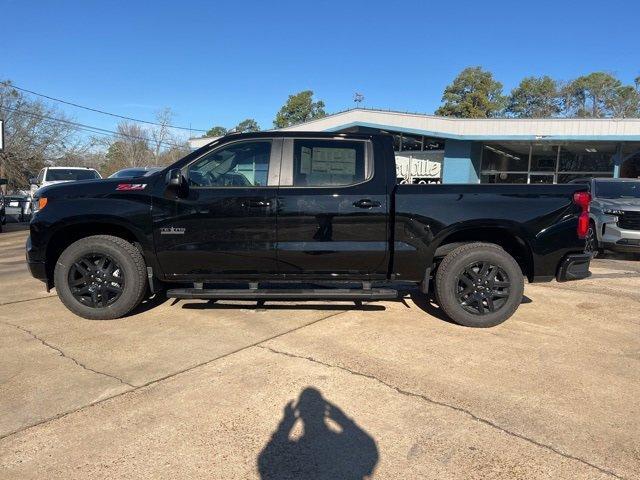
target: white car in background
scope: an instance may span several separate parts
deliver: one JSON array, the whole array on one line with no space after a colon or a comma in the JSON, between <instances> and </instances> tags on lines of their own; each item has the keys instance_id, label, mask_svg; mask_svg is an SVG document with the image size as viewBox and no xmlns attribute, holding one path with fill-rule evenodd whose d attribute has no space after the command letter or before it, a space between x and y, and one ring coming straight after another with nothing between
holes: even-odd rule
<instances>
[{"instance_id":1,"label":"white car in background","mask_svg":"<svg viewBox=\"0 0 640 480\"><path fill-rule=\"evenodd\" d=\"M94 169L86 167L45 167L40 172L36 178L30 179L31 189L30 188L31 197L40 188L53 184L82 180L93 180L102 178L98 172Z\"/></svg>"}]
</instances>

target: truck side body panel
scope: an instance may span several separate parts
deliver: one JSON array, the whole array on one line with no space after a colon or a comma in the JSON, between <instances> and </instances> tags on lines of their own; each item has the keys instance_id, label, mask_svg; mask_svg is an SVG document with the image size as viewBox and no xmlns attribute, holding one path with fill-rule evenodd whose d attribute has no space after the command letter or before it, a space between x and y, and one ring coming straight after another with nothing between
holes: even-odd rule
<instances>
[{"instance_id":1,"label":"truck side body panel","mask_svg":"<svg viewBox=\"0 0 640 480\"><path fill-rule=\"evenodd\" d=\"M549 280L554 277L560 260L568 253L576 253L584 250L584 241L576 235L578 207L572 203L573 192L587 189L577 185L478 185L450 184L445 185L397 185L395 192L394 256L393 271L397 279L419 281L424 275L424 269L431 266L436 249L454 235L473 230L485 230L511 237L521 242L531 255L533 270L530 274L530 280L537 281Z\"/></svg>"}]
</instances>

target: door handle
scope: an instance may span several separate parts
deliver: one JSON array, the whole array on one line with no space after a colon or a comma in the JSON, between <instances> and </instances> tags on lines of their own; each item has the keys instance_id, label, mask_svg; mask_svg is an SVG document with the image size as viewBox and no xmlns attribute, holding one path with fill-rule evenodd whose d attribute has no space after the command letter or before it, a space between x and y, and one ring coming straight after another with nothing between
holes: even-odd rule
<instances>
[{"instance_id":1,"label":"door handle","mask_svg":"<svg viewBox=\"0 0 640 480\"><path fill-rule=\"evenodd\" d=\"M353 202L353 206L358 208L369 209L375 207L381 207L381 203L377 201L373 201L369 199L363 199Z\"/></svg>"},{"instance_id":2,"label":"door handle","mask_svg":"<svg viewBox=\"0 0 640 480\"><path fill-rule=\"evenodd\" d=\"M246 208L266 208L271 206L271 202L270 201L262 200L248 200L243 202L242 201L241 205Z\"/></svg>"}]
</instances>

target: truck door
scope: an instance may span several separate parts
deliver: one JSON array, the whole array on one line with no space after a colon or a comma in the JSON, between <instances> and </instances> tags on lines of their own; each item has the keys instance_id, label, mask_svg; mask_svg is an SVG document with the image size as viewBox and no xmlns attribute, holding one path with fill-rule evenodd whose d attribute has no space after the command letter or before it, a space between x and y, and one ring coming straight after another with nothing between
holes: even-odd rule
<instances>
[{"instance_id":1,"label":"truck door","mask_svg":"<svg viewBox=\"0 0 640 480\"><path fill-rule=\"evenodd\" d=\"M165 274L176 279L249 278L253 275L262 277L277 273L276 250L276 198L281 150L281 139L257 139L225 143L196 159L182 170L188 181L188 192L181 198L169 191L159 198L154 198L153 217L153 230L158 259Z\"/></svg>"},{"instance_id":2,"label":"truck door","mask_svg":"<svg viewBox=\"0 0 640 480\"><path fill-rule=\"evenodd\" d=\"M356 140L337 137L333 138L284 138L280 184L278 191L278 228L277 239L279 272L291 278L317 276L326 279L329 274L334 279L364 278L385 278L388 265L388 206L385 171L374 172L373 142L366 140Z\"/></svg>"}]
</instances>

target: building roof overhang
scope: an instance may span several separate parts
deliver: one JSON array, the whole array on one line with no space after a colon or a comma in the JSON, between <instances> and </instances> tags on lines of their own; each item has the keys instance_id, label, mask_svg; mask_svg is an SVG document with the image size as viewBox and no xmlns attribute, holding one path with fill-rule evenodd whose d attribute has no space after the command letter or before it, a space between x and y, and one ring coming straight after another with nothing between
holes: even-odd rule
<instances>
[{"instance_id":1,"label":"building roof overhang","mask_svg":"<svg viewBox=\"0 0 640 480\"><path fill-rule=\"evenodd\" d=\"M499 118L485 119L463 119L422 114L370 109L355 108L282 129L282 131L316 131L335 132L357 127L361 127L448 139L475 141L531 141L536 142L605 141L640 141L640 118L628 119L603 118L599 119L567 118L532 119ZM198 148L213 140L209 138L190 139L191 147Z\"/></svg>"},{"instance_id":2,"label":"building roof overhang","mask_svg":"<svg viewBox=\"0 0 640 480\"><path fill-rule=\"evenodd\" d=\"M293 130L337 131L355 127L364 127L457 140L481 140L485 141L498 140L533 141L640 141L640 119L523 119L506 118L484 119L464 119L380 110L353 109L282 129Z\"/></svg>"}]
</instances>

